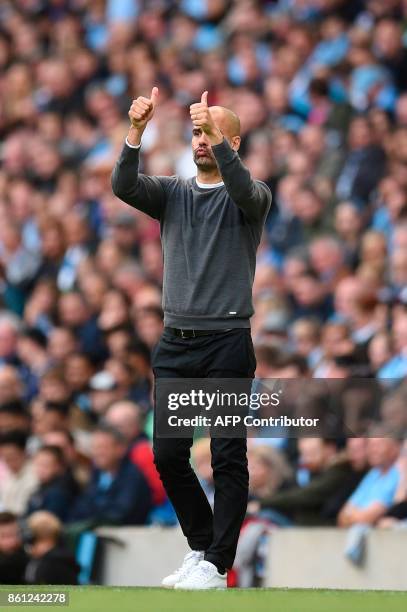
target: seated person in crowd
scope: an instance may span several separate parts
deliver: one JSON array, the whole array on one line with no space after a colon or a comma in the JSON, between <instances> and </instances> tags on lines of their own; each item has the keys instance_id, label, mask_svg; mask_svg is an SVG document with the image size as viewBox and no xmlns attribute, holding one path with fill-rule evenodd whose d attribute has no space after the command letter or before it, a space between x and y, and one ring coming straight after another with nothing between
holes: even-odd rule
<instances>
[{"instance_id":1,"label":"seated person in crowd","mask_svg":"<svg viewBox=\"0 0 407 612\"><path fill-rule=\"evenodd\" d=\"M30 417L25 405L16 395L14 399L8 399L0 397L0 434L9 432L10 431L21 430L29 432L30 428ZM4 385L8 392L12 395L19 393L22 386L16 370L10 366L2 366L0 373L0 387ZM18 386L18 388L13 388Z\"/></svg>"},{"instance_id":2,"label":"seated person in crowd","mask_svg":"<svg viewBox=\"0 0 407 612\"><path fill-rule=\"evenodd\" d=\"M338 453L338 441L333 439L311 438L303 438L298 441L298 446L300 454L300 466L306 469L310 480L302 486L298 485L265 498L260 502L263 509L267 508L273 521L277 524L286 525L290 522L300 526L329 524L333 521L322 516L322 511L330 496L336 494L338 490L348 482L352 469L344 453Z\"/></svg>"},{"instance_id":3,"label":"seated person in crowd","mask_svg":"<svg viewBox=\"0 0 407 612\"><path fill-rule=\"evenodd\" d=\"M0 459L7 468L7 472L0 480L0 506L5 510L7 510L17 515L22 515L26 512L28 501L34 491L38 485L38 481L31 462L26 453L27 434L23 431L19 430L14 430L0 436Z\"/></svg>"},{"instance_id":4,"label":"seated person in crowd","mask_svg":"<svg viewBox=\"0 0 407 612\"><path fill-rule=\"evenodd\" d=\"M322 516L335 521L340 511L344 504L357 487L368 471L367 452L367 438L348 438L346 442L346 455L352 469L348 479L338 491L328 498L322 510Z\"/></svg>"},{"instance_id":5,"label":"seated person in crowd","mask_svg":"<svg viewBox=\"0 0 407 612\"><path fill-rule=\"evenodd\" d=\"M53 513L62 521L66 520L68 514L69 508L72 503L77 492L76 484L73 480L71 475L67 473L67 468L62 451L58 446L44 446L38 450L34 458L34 467L39 485L30 498L27 509L27 515L39 510L46 510Z\"/></svg>"},{"instance_id":6,"label":"seated person in crowd","mask_svg":"<svg viewBox=\"0 0 407 612\"><path fill-rule=\"evenodd\" d=\"M45 433L41 438L43 445L50 445L59 447L62 451L67 467L67 473L81 488L89 482L91 467L90 459L77 449L75 439L73 435L70 431L63 429L57 429Z\"/></svg>"},{"instance_id":7,"label":"seated person in crowd","mask_svg":"<svg viewBox=\"0 0 407 612\"><path fill-rule=\"evenodd\" d=\"M293 477L292 471L283 454L277 449L270 445L262 444L256 444L248 449L249 483L249 494L248 513L256 513L260 508L262 500L268 499L278 492L287 488Z\"/></svg>"},{"instance_id":8,"label":"seated person in crowd","mask_svg":"<svg viewBox=\"0 0 407 612\"><path fill-rule=\"evenodd\" d=\"M104 421L112 427L119 431L126 439L128 443L130 461L141 471L144 476L151 491L152 501L155 506L159 506L166 501L166 493L155 466L152 448L147 436L143 431L143 416L142 411L139 405L129 400L124 400L113 403L108 410L105 416Z\"/></svg>"},{"instance_id":9,"label":"seated person in crowd","mask_svg":"<svg viewBox=\"0 0 407 612\"><path fill-rule=\"evenodd\" d=\"M71 551L64 546L61 538L62 532L62 524L56 516L46 511L39 511L32 514L27 521L27 540L26 544L30 559L25 571L25 582L29 584L50 585L78 585L78 574L80 569Z\"/></svg>"},{"instance_id":10,"label":"seated person in crowd","mask_svg":"<svg viewBox=\"0 0 407 612\"><path fill-rule=\"evenodd\" d=\"M358 523L374 525L386 512L394 502L398 488L400 484L402 475L400 467L397 463L400 455L401 444L399 440L391 437L391 433L383 426L376 426L372 431L367 443L367 453L370 469L343 507L338 516L338 525L342 527L348 527Z\"/></svg>"},{"instance_id":11,"label":"seated person in crowd","mask_svg":"<svg viewBox=\"0 0 407 612\"><path fill-rule=\"evenodd\" d=\"M94 468L90 482L84 491L76 501L69 516L70 522L87 521L87 527L105 524L129 525L144 524L151 508L151 497L149 488L143 475L137 467L130 462L127 455L128 446L125 437L118 431L108 425L100 425L94 432L92 436L91 452Z\"/></svg>"},{"instance_id":12,"label":"seated person in crowd","mask_svg":"<svg viewBox=\"0 0 407 612\"><path fill-rule=\"evenodd\" d=\"M24 583L24 574L28 559L27 555L24 549L20 531L16 516L10 512L0 512L0 584L15 585Z\"/></svg>"}]
</instances>

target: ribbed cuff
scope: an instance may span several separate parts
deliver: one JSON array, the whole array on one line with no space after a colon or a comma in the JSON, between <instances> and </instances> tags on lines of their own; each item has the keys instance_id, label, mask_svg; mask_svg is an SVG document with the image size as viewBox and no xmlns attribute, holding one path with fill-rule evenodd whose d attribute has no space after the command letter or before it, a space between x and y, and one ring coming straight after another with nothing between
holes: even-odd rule
<instances>
[{"instance_id":1,"label":"ribbed cuff","mask_svg":"<svg viewBox=\"0 0 407 612\"><path fill-rule=\"evenodd\" d=\"M141 147L141 143L138 145L134 145L130 144L127 138L126 136L125 143L129 148L135 149L139 149Z\"/></svg>"}]
</instances>

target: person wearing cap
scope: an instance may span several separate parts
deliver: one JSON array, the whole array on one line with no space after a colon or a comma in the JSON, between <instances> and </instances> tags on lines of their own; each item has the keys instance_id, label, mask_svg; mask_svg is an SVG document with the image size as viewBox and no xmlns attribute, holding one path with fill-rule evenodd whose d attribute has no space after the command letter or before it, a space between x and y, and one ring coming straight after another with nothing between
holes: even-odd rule
<instances>
[{"instance_id":1,"label":"person wearing cap","mask_svg":"<svg viewBox=\"0 0 407 612\"><path fill-rule=\"evenodd\" d=\"M153 354L152 364L155 378L253 378L256 364L250 330L250 318L253 314L252 292L257 250L271 202L271 192L265 183L253 179L238 155L241 140L239 117L231 110L218 106L208 107L208 91L202 94L200 102L190 105L193 159L197 168L197 176L187 180L180 177L148 176L139 173L141 137L158 104L158 87L153 87L150 98L140 96L132 103L129 113L131 125L124 147L112 173L112 188L116 196L160 222L164 262L163 300L164 332ZM191 549L179 569L164 579L163 586L190 589L226 588L226 569L232 567L240 530L246 511L248 492L248 473L245 436L229 438L212 437L211 446L215 493L215 502L213 511L189 462L193 436L173 439L160 437L156 433L154 440L155 463ZM166 409L156 405L154 410Z\"/></svg>"}]
</instances>

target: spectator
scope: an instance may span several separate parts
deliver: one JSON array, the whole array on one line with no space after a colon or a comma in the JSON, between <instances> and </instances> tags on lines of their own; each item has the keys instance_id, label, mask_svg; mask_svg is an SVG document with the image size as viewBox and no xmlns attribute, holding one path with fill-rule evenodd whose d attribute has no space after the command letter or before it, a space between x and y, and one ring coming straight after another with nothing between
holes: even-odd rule
<instances>
[{"instance_id":1,"label":"spectator","mask_svg":"<svg viewBox=\"0 0 407 612\"><path fill-rule=\"evenodd\" d=\"M0 584L11 585L20 585L24 583L24 576L26 567L28 560L27 555L24 549L19 526L15 515L8 511L0 513Z\"/></svg>"},{"instance_id":2,"label":"spectator","mask_svg":"<svg viewBox=\"0 0 407 612\"><path fill-rule=\"evenodd\" d=\"M29 499L37 487L38 483L37 477L34 471L32 463L26 453L27 434L22 431L16 430L0 436L0 458L7 468L7 474L0 480L0 506L4 509L18 516L24 515L26 511Z\"/></svg>"},{"instance_id":3,"label":"spectator","mask_svg":"<svg viewBox=\"0 0 407 612\"><path fill-rule=\"evenodd\" d=\"M345 457L338 453L337 440L314 438L304 438L299 440L298 444L300 452L300 466L308 472L309 482L302 486L297 485L284 491L278 492L262 500L261 506L273 512L273 520L280 524L287 524L287 519L297 525L315 525L330 524L330 520L322 517L322 511L329 498L337 493L338 489L348 482L351 472L351 468Z\"/></svg>"},{"instance_id":4,"label":"spectator","mask_svg":"<svg viewBox=\"0 0 407 612\"><path fill-rule=\"evenodd\" d=\"M105 418L106 423L120 432L127 439L129 446L129 457L131 461L143 474L150 488L152 496L152 501L154 505L160 505L165 502L166 496L165 491L154 464L153 454L151 445L146 435L143 431L143 417L142 412L139 406L133 402L129 401L122 401L112 404L106 413Z\"/></svg>"},{"instance_id":5,"label":"spectator","mask_svg":"<svg viewBox=\"0 0 407 612\"><path fill-rule=\"evenodd\" d=\"M75 483L82 487L89 483L90 475L90 462L87 456L80 452L77 448L75 439L71 431L64 429L56 429L45 433L41 437L41 441L44 446L57 446L62 450L67 468L67 474L69 479L73 480L73 487L75 488Z\"/></svg>"},{"instance_id":6,"label":"spectator","mask_svg":"<svg viewBox=\"0 0 407 612\"><path fill-rule=\"evenodd\" d=\"M249 497L248 512L251 513L258 511L263 500L269 499L279 492L289 487L292 480L292 472L283 455L276 449L270 446L261 444L256 444L250 448L248 453L249 471Z\"/></svg>"},{"instance_id":7,"label":"spectator","mask_svg":"<svg viewBox=\"0 0 407 612\"><path fill-rule=\"evenodd\" d=\"M391 435L389 430L378 427L371 432L372 437L368 440L368 461L370 469L357 488L342 508L338 516L338 525L342 527L348 527L354 524L361 523L374 525L386 512L394 501L401 477L401 472L396 463L400 453L400 442L392 437L379 437Z\"/></svg>"},{"instance_id":8,"label":"spectator","mask_svg":"<svg viewBox=\"0 0 407 612\"><path fill-rule=\"evenodd\" d=\"M383 150L374 144L371 126L366 118L359 117L352 120L349 129L348 142L349 152L337 183L337 196L344 200L349 199L359 205L366 205L370 194L373 190L384 173L385 163L385 156Z\"/></svg>"},{"instance_id":9,"label":"spectator","mask_svg":"<svg viewBox=\"0 0 407 612\"><path fill-rule=\"evenodd\" d=\"M91 525L112 524L124 525L145 524L151 505L151 499L148 486L142 474L129 460L127 456L127 441L120 432L106 425L95 430L92 437L92 456L94 468L90 483L74 505L70 513L70 521L88 521Z\"/></svg>"},{"instance_id":10,"label":"spectator","mask_svg":"<svg viewBox=\"0 0 407 612\"><path fill-rule=\"evenodd\" d=\"M336 521L338 514L346 501L355 490L368 471L368 465L367 452L368 440L364 438L349 437L346 442L346 455L351 467L351 471L348 480L343 483L336 493L329 497L322 511L323 516L329 519Z\"/></svg>"},{"instance_id":11,"label":"spectator","mask_svg":"<svg viewBox=\"0 0 407 612\"><path fill-rule=\"evenodd\" d=\"M29 515L40 510L45 510L54 514L62 521L67 518L70 506L72 504L76 492L74 484L69 476L66 472L66 466L63 454L59 447L51 446L43 446L37 452L34 457L34 469L39 483L38 488L34 491L29 500L26 514Z\"/></svg>"},{"instance_id":12,"label":"spectator","mask_svg":"<svg viewBox=\"0 0 407 612\"><path fill-rule=\"evenodd\" d=\"M62 543L62 524L56 516L44 509L33 513L27 520L28 533L26 534L27 546L30 558L25 571L25 580L26 584L49 585L74 585L78 584L79 567L72 553Z\"/></svg>"},{"instance_id":13,"label":"spectator","mask_svg":"<svg viewBox=\"0 0 407 612\"><path fill-rule=\"evenodd\" d=\"M3 368L0 372L0 394L2 383L5 383L10 393L10 399L0 403L0 434L16 430L29 431L30 423L30 419L24 404L16 398L15 394L20 387L20 382L17 377L15 371L11 368ZM4 393L3 397L7 397Z\"/></svg>"}]
</instances>

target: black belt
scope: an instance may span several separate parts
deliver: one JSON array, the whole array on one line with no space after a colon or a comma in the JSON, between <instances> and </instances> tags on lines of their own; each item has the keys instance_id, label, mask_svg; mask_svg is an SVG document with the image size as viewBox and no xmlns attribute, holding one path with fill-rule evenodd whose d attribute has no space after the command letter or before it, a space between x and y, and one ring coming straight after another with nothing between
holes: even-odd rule
<instances>
[{"instance_id":1,"label":"black belt","mask_svg":"<svg viewBox=\"0 0 407 612\"><path fill-rule=\"evenodd\" d=\"M188 339L203 336L208 336L228 332L233 328L226 329L206 330L183 329L168 327L163 328L169 331L176 336L184 339Z\"/></svg>"}]
</instances>

